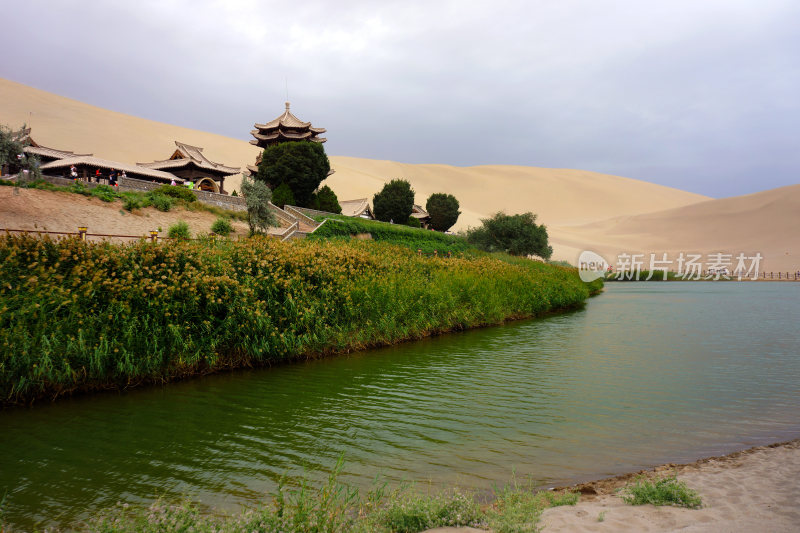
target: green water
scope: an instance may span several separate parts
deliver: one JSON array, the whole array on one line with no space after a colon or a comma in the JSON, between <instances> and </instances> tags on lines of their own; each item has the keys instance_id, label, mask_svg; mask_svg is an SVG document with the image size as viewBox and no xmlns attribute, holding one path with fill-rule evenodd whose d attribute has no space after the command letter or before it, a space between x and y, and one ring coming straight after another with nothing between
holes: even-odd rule
<instances>
[{"instance_id":1,"label":"green water","mask_svg":"<svg viewBox=\"0 0 800 533\"><path fill-rule=\"evenodd\" d=\"M346 459L344 480L366 487L379 472L392 482L404 479L458 484L481 489L509 479L512 471L549 483L580 481L672 461L679 462L800 436L800 283L652 283L608 284L605 294L591 300L583 311L446 336L328 360L214 376L121 394L110 393L0 412L0 496L6 492L5 519L20 530L47 524L70 524L117 502L149 503L156 495L181 496L230 511L263 498L280 475L322 477L343 453Z\"/></svg>"}]
</instances>

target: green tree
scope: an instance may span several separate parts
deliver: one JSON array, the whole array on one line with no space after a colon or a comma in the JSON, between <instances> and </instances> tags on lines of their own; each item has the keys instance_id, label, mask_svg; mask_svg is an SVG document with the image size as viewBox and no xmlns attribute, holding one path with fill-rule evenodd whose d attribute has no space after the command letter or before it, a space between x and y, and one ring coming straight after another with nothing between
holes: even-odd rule
<instances>
[{"instance_id":1,"label":"green tree","mask_svg":"<svg viewBox=\"0 0 800 533\"><path fill-rule=\"evenodd\" d=\"M451 228L456 222L461 213L459 210L460 205L457 199L453 195L444 193L434 193L428 199L426 203L426 210L430 216L430 227L435 230L444 232Z\"/></svg>"},{"instance_id":2,"label":"green tree","mask_svg":"<svg viewBox=\"0 0 800 533\"><path fill-rule=\"evenodd\" d=\"M298 205L302 207L309 207L313 197L313 193L327 176L330 170L329 160L321 144L307 141L299 142L284 142L266 148L263 153L256 179L266 183L273 191L284 183L290 188Z\"/></svg>"},{"instance_id":3,"label":"green tree","mask_svg":"<svg viewBox=\"0 0 800 533\"><path fill-rule=\"evenodd\" d=\"M0 125L0 168L11 173L15 173L22 170L28 170L31 179L41 178L40 162L38 157L23 153L25 148L30 142L27 134L27 129L25 125L16 131L4 125Z\"/></svg>"},{"instance_id":4,"label":"green tree","mask_svg":"<svg viewBox=\"0 0 800 533\"><path fill-rule=\"evenodd\" d=\"M500 212L490 218L482 220L482 226L470 229L467 234L467 241L479 248L488 251L503 251L513 255L534 255L547 259L552 255L552 248L548 243L548 236L546 227L535 223L537 215L529 212L524 214L510 215Z\"/></svg>"},{"instance_id":5,"label":"green tree","mask_svg":"<svg viewBox=\"0 0 800 533\"><path fill-rule=\"evenodd\" d=\"M375 217L379 220L387 222L392 221L396 223L402 224L406 223L412 212L415 194L408 181L400 179L395 179L384 185L383 189L373 197L373 210Z\"/></svg>"},{"instance_id":6,"label":"green tree","mask_svg":"<svg viewBox=\"0 0 800 533\"><path fill-rule=\"evenodd\" d=\"M272 203L277 206L282 208L287 204L291 206L296 205L296 201L292 191L288 184L284 183L275 188L272 193Z\"/></svg>"},{"instance_id":7,"label":"green tree","mask_svg":"<svg viewBox=\"0 0 800 533\"><path fill-rule=\"evenodd\" d=\"M275 216L270 209L269 204L272 197L272 193L267 185L261 181L249 179L247 176L243 175L240 191L245 198L248 212L248 219L251 235L260 232L266 233L269 227L277 225Z\"/></svg>"},{"instance_id":8,"label":"green tree","mask_svg":"<svg viewBox=\"0 0 800 533\"><path fill-rule=\"evenodd\" d=\"M337 197L333 190L329 186L325 185L315 195L315 199L313 207L315 209L331 213L340 214L342 210Z\"/></svg>"}]
</instances>

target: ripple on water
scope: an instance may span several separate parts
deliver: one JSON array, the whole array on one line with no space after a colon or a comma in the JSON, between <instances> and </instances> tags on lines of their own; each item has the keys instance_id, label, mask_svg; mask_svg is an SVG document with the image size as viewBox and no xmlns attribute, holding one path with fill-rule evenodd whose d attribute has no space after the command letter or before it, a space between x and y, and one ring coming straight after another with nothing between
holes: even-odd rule
<instances>
[{"instance_id":1,"label":"ripple on water","mask_svg":"<svg viewBox=\"0 0 800 533\"><path fill-rule=\"evenodd\" d=\"M3 437L0 441L0 491L7 491L6 518L23 529L47 522L64 524L119 501L141 504L159 495L181 495L232 510L273 490L280 476L323 478L341 454L347 458L342 479L366 487L378 472L390 481L411 480L464 484L484 489L507 480L513 472L549 483L589 479L669 461L682 461L796 436L800 430L800 345L793 317L800 316L800 284L649 283L611 285L583 311L426 340L344 357L253 371L240 371L152 389L68 400L52 405L2 413Z\"/></svg>"}]
</instances>

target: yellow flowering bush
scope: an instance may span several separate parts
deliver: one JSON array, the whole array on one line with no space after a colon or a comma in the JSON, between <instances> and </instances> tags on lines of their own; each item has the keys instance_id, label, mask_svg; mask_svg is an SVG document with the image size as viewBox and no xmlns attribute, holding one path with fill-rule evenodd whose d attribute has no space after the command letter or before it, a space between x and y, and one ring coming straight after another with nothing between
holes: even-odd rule
<instances>
[{"instance_id":1,"label":"yellow flowering bush","mask_svg":"<svg viewBox=\"0 0 800 533\"><path fill-rule=\"evenodd\" d=\"M449 258L423 257L406 248L377 242L335 242L304 240L284 243L261 236L239 241L218 240L161 243L140 242L122 245L18 236L0 236L0 403L15 403L77 391L131 387L143 382L157 382L234 367L263 365L281 359L305 358L360 349L448 331L498 323L580 305L591 291L572 270L525 260L480 255Z\"/></svg>"}]
</instances>

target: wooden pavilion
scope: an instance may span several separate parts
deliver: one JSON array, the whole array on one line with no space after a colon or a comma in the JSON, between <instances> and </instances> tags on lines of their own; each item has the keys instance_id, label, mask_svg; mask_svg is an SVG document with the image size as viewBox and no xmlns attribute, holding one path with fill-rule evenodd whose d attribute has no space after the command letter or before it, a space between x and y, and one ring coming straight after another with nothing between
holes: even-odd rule
<instances>
[{"instance_id":1,"label":"wooden pavilion","mask_svg":"<svg viewBox=\"0 0 800 533\"><path fill-rule=\"evenodd\" d=\"M224 178L241 173L240 168L226 166L220 163L212 162L203 155L203 148L175 141L176 149L168 159L146 163L137 163L138 166L150 169L168 172L186 181L192 181L198 189L222 194L227 194L224 188Z\"/></svg>"},{"instance_id":2,"label":"wooden pavilion","mask_svg":"<svg viewBox=\"0 0 800 533\"><path fill-rule=\"evenodd\" d=\"M250 143L263 149L283 142L306 141L324 143L327 139L320 136L327 129L312 127L311 122L303 122L290 112L290 102L286 102L284 113L271 121L263 124L254 124L255 129L251 131L253 138ZM256 175L261 159L261 153L259 153L255 165L247 165L251 175Z\"/></svg>"}]
</instances>

